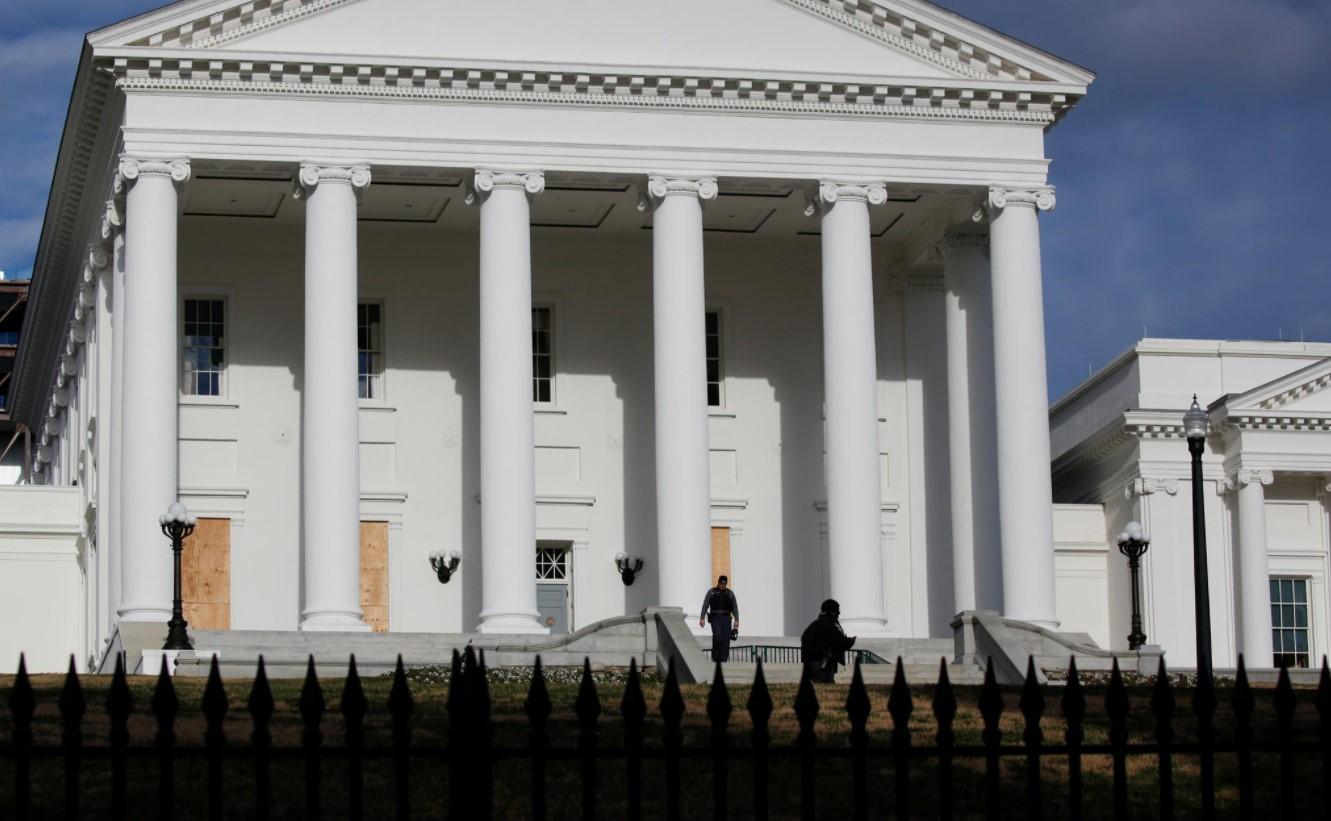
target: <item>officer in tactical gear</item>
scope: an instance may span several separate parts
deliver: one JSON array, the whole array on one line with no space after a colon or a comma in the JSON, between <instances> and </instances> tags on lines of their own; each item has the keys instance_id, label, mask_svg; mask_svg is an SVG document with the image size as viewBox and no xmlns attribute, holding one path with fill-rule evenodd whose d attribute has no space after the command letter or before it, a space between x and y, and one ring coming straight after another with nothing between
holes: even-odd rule
<instances>
[{"instance_id":1,"label":"officer in tactical gear","mask_svg":"<svg viewBox=\"0 0 1331 821\"><path fill-rule=\"evenodd\" d=\"M801 637L801 649L804 672L814 683L832 683L839 665L844 664L844 653L853 646L857 637L847 637L839 623L840 605L835 599L823 601L819 617L806 628Z\"/></svg>"},{"instance_id":2,"label":"officer in tactical gear","mask_svg":"<svg viewBox=\"0 0 1331 821\"><path fill-rule=\"evenodd\" d=\"M701 611L699 626L701 627L710 620L712 633L712 662L728 662L730 644L732 637L732 629L738 631L739 619L737 600L733 591L728 589L728 576L720 575L717 584L706 593Z\"/></svg>"}]
</instances>

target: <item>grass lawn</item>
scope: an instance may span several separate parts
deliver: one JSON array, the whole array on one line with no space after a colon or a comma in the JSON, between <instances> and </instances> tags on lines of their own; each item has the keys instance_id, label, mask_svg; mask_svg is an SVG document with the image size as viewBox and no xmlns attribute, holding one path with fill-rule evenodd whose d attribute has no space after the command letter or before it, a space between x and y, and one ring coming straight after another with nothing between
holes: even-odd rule
<instances>
[{"instance_id":1,"label":"grass lawn","mask_svg":"<svg viewBox=\"0 0 1331 821\"><path fill-rule=\"evenodd\" d=\"M706 685L683 685L686 754L681 776L684 817L711 816L712 777ZM600 745L611 752L597 762L599 817L622 818L626 801L624 756L611 750L624 744L619 712L624 676L609 672L597 687L601 702ZM494 670L490 690L496 747L522 747L529 734L523 706L529 684L508 671ZM436 675L412 674L413 740L422 747L446 744L448 686ZM443 818L450 788L447 761L415 755L411 771L413 818ZM529 761L502 758L495 765L496 817L526 817L529 813ZM569 749L577 744L577 721L572 708L579 688L566 671L553 671L549 691L554 708L550 723L551 747ZM300 680L272 680L274 748L300 748ZM274 817L302 817L304 762L298 755L276 756L272 765ZM816 725L819 746L847 748L850 728L844 710L848 687L822 684L816 689L821 708ZM817 767L818 816L830 817L850 811L850 760L825 759ZM577 759L551 760L547 777L551 818L577 817L581 782ZM1153 754L1128 758L1130 813L1135 817L1158 816L1158 762ZM58 745L62 734L58 702L64 676L34 676L32 682L38 702L34 730L37 745ZM65 766L57 755L33 762L34 805L39 817L61 817ZM199 711L204 681L182 678L175 683L181 711L175 726L181 747L202 747L205 721ZM181 754L176 764L176 806L183 815L204 815L206 772L202 758ZM230 757L223 773L227 817L253 816L253 763L246 757ZM83 725L85 744L105 748L110 728L105 709L110 677L85 676L81 683L88 706ZM770 768L772 818L792 818L798 815L799 769L794 758L777 757ZM156 818L157 760L146 756L129 762L130 817ZM1323 815L1325 803L1320 756L1304 754L1294 760L1299 816ZM1086 817L1109 816L1112 770L1108 756L1088 756L1083 763ZM370 706L366 721L366 744L387 747L391 737L387 704L391 678L364 678L363 688ZM959 817L979 813L983 791L983 759L957 759L952 793ZM110 798L109 761L95 753L81 764L83 813L100 817ZM131 747L151 747L157 726L148 709L156 682L152 678L129 677L135 710L130 723ZM793 709L796 685L772 685L772 748L793 747L799 726ZM1048 818L1067 815L1067 763L1061 755L1042 761L1042 806ZM238 680L226 684L230 707L224 727L228 747L244 749L252 727L245 707L252 681ZM1026 761L1013 755L1002 762L1004 816L1026 818ZM367 762L365 796L370 816L392 812L391 762L377 758ZM891 756L869 760L870 813L882 817L894 806L895 780ZM339 817L346 813L347 762L333 754L323 762L324 816ZM956 744L979 745L982 726L976 687L957 687ZM1175 756L1176 813L1185 816L1197 814L1199 768L1195 756ZM937 763L917 758L911 763L911 788L916 814L928 817L937 799ZM731 814L745 818L753 807L752 759L741 755L729 763ZM1130 741L1143 744L1154 740L1150 682L1131 686ZM1259 753L1253 757L1259 815L1278 810L1277 756ZM910 725L914 745L932 745L936 728L931 708L933 687L915 687ZM1085 744L1108 743L1104 685L1086 685ZM1238 815L1236 756L1217 756L1217 803L1223 815ZM730 743L741 752L749 748L748 686L731 685ZM870 744L887 747L892 729L887 687L871 686ZM644 815L659 818L665 810L662 761L649 758L644 764ZM648 676L642 685L648 706L646 737L649 751L662 749L661 682ZM336 711L344 681L328 680L321 683L329 711L321 723L326 745L341 746L343 723ZM1046 744L1063 743L1062 687L1049 687L1041 726ZM1019 690L1004 689L1003 742L1019 745L1026 724L1018 708ZM1299 689L1295 738L1316 740L1318 720L1311 689ZM1272 688L1255 688L1255 738L1275 738ZM1174 726L1178 743L1195 740L1191 690L1178 688ZM1218 688L1217 739L1233 739L1232 689ZM0 755L0 817L8 816L13 800L13 759ZM0 749L8 749L13 732L9 709L0 709ZM7 699L14 677L0 677L0 691Z\"/></svg>"}]
</instances>

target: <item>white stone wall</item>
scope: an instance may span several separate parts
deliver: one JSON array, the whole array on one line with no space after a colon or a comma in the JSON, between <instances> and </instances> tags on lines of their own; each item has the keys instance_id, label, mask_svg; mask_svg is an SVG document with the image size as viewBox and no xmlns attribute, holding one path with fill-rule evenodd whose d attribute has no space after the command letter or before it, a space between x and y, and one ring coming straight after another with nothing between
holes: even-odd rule
<instances>
[{"instance_id":1,"label":"white stone wall","mask_svg":"<svg viewBox=\"0 0 1331 821\"><path fill-rule=\"evenodd\" d=\"M67 669L72 654L81 670L86 668L88 649L85 562L87 558L85 541L81 537L80 489L70 487L10 486L0 488L0 625L0 673L13 673L17 668L20 653L25 653L28 672L60 672Z\"/></svg>"}]
</instances>

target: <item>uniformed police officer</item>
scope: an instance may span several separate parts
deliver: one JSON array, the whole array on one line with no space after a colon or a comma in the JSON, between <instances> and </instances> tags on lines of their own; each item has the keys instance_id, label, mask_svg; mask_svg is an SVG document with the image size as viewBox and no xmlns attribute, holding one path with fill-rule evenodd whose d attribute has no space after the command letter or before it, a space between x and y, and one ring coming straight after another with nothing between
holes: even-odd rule
<instances>
[{"instance_id":1,"label":"uniformed police officer","mask_svg":"<svg viewBox=\"0 0 1331 821\"><path fill-rule=\"evenodd\" d=\"M739 620L737 600L733 592L728 589L728 576L722 575L718 577L717 585L709 590L705 596L699 623L700 628L710 619L713 639L712 646L712 660L722 662L728 661L732 629L738 630Z\"/></svg>"}]
</instances>

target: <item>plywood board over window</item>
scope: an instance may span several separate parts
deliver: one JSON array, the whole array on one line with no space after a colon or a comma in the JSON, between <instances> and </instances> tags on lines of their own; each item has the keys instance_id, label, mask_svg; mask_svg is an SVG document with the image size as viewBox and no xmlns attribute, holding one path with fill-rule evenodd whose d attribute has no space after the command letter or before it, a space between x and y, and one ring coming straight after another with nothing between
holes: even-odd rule
<instances>
[{"instance_id":1,"label":"plywood board over window","mask_svg":"<svg viewBox=\"0 0 1331 821\"><path fill-rule=\"evenodd\" d=\"M360 522L360 603L365 621L374 632L388 632L389 626L388 522Z\"/></svg>"},{"instance_id":2,"label":"plywood board over window","mask_svg":"<svg viewBox=\"0 0 1331 821\"><path fill-rule=\"evenodd\" d=\"M719 576L726 575L730 582L729 586L733 588L734 580L731 571L730 528L722 527L712 527L711 532L712 560L712 571L709 586L715 584Z\"/></svg>"},{"instance_id":3,"label":"plywood board over window","mask_svg":"<svg viewBox=\"0 0 1331 821\"><path fill-rule=\"evenodd\" d=\"M199 518L193 533L185 540L182 553L182 606L185 619L192 630L225 630L230 628L230 520L219 518Z\"/></svg>"}]
</instances>

